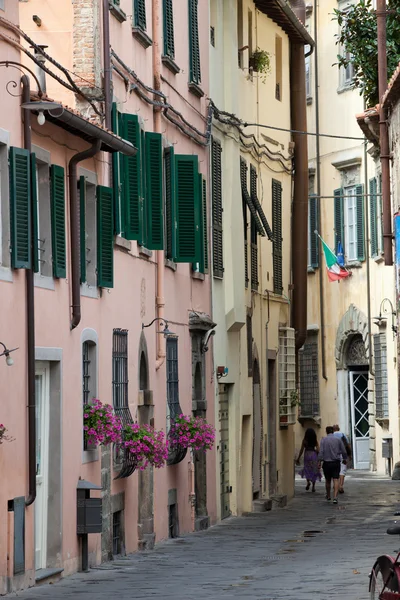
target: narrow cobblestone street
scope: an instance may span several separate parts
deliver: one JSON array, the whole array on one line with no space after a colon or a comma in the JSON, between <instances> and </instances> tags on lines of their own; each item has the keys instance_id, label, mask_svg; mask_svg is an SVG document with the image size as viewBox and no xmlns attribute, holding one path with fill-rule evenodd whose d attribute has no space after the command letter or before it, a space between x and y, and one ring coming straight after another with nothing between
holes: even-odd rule
<instances>
[{"instance_id":1,"label":"narrow cobblestone street","mask_svg":"<svg viewBox=\"0 0 400 600\"><path fill-rule=\"evenodd\" d=\"M89 574L78 574L53 585L39 587L11 596L31 600L51 599L56 600L91 600L116 597L121 600L156 598L182 600L215 600L223 598L265 600L289 599L294 600L345 598L349 600L364 600L368 598L368 576L375 558L382 553L392 554L398 545L398 540L385 535L388 524L396 519L393 515L400 502L399 482L378 478L366 473L354 473L346 479L346 491L338 506L325 502L323 483L319 485L315 494L304 491L304 481L296 480L296 497L286 508L240 518L230 518L207 531L160 543L153 552L135 554L91 570Z\"/></svg>"}]
</instances>

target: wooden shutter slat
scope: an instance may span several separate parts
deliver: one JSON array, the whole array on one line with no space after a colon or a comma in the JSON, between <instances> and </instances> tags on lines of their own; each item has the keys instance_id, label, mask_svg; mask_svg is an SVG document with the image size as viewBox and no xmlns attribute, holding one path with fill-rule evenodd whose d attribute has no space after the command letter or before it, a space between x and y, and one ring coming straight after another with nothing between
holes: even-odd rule
<instances>
[{"instance_id":1,"label":"wooden shutter slat","mask_svg":"<svg viewBox=\"0 0 400 600\"><path fill-rule=\"evenodd\" d=\"M344 190L341 188L334 190L334 216L335 238L335 252L336 254L339 241L342 243L343 250L345 255L344 223L343 200Z\"/></svg>"},{"instance_id":2,"label":"wooden shutter slat","mask_svg":"<svg viewBox=\"0 0 400 600\"><path fill-rule=\"evenodd\" d=\"M377 212L377 178L373 178L369 180L369 191L370 225L370 237L371 257L376 257L378 254L378 235Z\"/></svg>"},{"instance_id":3,"label":"wooden shutter slat","mask_svg":"<svg viewBox=\"0 0 400 600\"><path fill-rule=\"evenodd\" d=\"M211 147L211 190L212 210L213 232L213 273L214 277L223 277L224 269L223 244L223 217L222 194L222 148L220 142L213 137Z\"/></svg>"},{"instance_id":4,"label":"wooden shutter slat","mask_svg":"<svg viewBox=\"0 0 400 600\"><path fill-rule=\"evenodd\" d=\"M176 262L195 263L199 262L200 252L200 241L198 217L199 211L198 207L200 200L199 196L198 173L198 157L186 155L175 155L176 183L176 200L177 222L176 245Z\"/></svg>"},{"instance_id":5,"label":"wooden shutter slat","mask_svg":"<svg viewBox=\"0 0 400 600\"><path fill-rule=\"evenodd\" d=\"M272 206L273 228L273 275L274 293L282 294L283 288L282 263L282 190L281 183L275 180L272 180Z\"/></svg>"},{"instance_id":6,"label":"wooden shutter slat","mask_svg":"<svg viewBox=\"0 0 400 600\"><path fill-rule=\"evenodd\" d=\"M86 185L84 176L80 176L79 181L80 214L80 277L81 283L86 282Z\"/></svg>"},{"instance_id":7,"label":"wooden shutter slat","mask_svg":"<svg viewBox=\"0 0 400 600\"><path fill-rule=\"evenodd\" d=\"M203 229L203 261L204 273L208 273L209 269L208 248L208 221L207 198L207 193L206 182L205 177L202 182L202 207Z\"/></svg>"},{"instance_id":8,"label":"wooden shutter slat","mask_svg":"<svg viewBox=\"0 0 400 600\"><path fill-rule=\"evenodd\" d=\"M123 133L123 137L137 148L137 153L133 156L123 156L124 168L124 191L125 235L126 239L142 241L143 237L143 207L142 152L143 152L141 134L139 123L137 115L122 114Z\"/></svg>"},{"instance_id":9,"label":"wooden shutter slat","mask_svg":"<svg viewBox=\"0 0 400 600\"><path fill-rule=\"evenodd\" d=\"M28 150L11 147L9 153L10 166L9 170L10 180L10 222L11 244L11 264L13 268L31 268L32 260L31 245L32 241L31 222L31 191L30 168L30 156Z\"/></svg>"},{"instance_id":10,"label":"wooden shutter slat","mask_svg":"<svg viewBox=\"0 0 400 600\"><path fill-rule=\"evenodd\" d=\"M242 158L240 158L241 185L242 189L242 194L250 210L251 216L253 217L258 233L262 236L266 236L261 222L256 209L248 192L247 185L247 171L248 169L246 161Z\"/></svg>"},{"instance_id":11,"label":"wooden shutter slat","mask_svg":"<svg viewBox=\"0 0 400 600\"><path fill-rule=\"evenodd\" d=\"M39 273L39 248L40 244L38 230L39 232L39 206L37 174L36 154L32 153L31 156L31 180L32 202L32 214L33 236L32 252L33 264L33 269L35 273Z\"/></svg>"},{"instance_id":12,"label":"wooden shutter slat","mask_svg":"<svg viewBox=\"0 0 400 600\"><path fill-rule=\"evenodd\" d=\"M318 231L318 200L316 194L311 194L309 200L309 216L310 238L310 256L311 262L310 266L313 268L318 268L319 264L319 240L314 231Z\"/></svg>"},{"instance_id":13,"label":"wooden shutter slat","mask_svg":"<svg viewBox=\"0 0 400 600\"><path fill-rule=\"evenodd\" d=\"M359 261L365 261L365 245L364 222L364 188L362 184L356 186L356 191L357 199L356 197L357 213L357 255Z\"/></svg>"},{"instance_id":14,"label":"wooden shutter slat","mask_svg":"<svg viewBox=\"0 0 400 600\"><path fill-rule=\"evenodd\" d=\"M244 161L241 158L240 167L240 174L242 197L243 225L244 225L244 254L245 276L245 286L247 289L249 280L248 265L248 221L247 204L245 196L243 193L243 189L247 186L247 167Z\"/></svg>"},{"instance_id":15,"label":"wooden shutter slat","mask_svg":"<svg viewBox=\"0 0 400 600\"><path fill-rule=\"evenodd\" d=\"M173 60L175 58L174 35L173 7L172 0L163 0L163 21L164 43L164 55L169 57Z\"/></svg>"},{"instance_id":16,"label":"wooden shutter slat","mask_svg":"<svg viewBox=\"0 0 400 600\"><path fill-rule=\"evenodd\" d=\"M163 181L162 158L162 135L154 132L146 132L145 137L146 173L146 193L147 217L148 229L146 246L152 250L162 250L164 247L164 224L163 201Z\"/></svg>"},{"instance_id":17,"label":"wooden shutter slat","mask_svg":"<svg viewBox=\"0 0 400 600\"><path fill-rule=\"evenodd\" d=\"M52 228L52 245L53 267L53 276L57 278L66 278L66 242L65 219L65 175L64 168L58 165L51 165L50 169L51 191L51 206Z\"/></svg>"},{"instance_id":18,"label":"wooden shutter slat","mask_svg":"<svg viewBox=\"0 0 400 600\"><path fill-rule=\"evenodd\" d=\"M258 253L257 234L257 230L255 220L251 216L251 290L257 290L259 285L258 272Z\"/></svg>"},{"instance_id":19,"label":"wooden shutter slat","mask_svg":"<svg viewBox=\"0 0 400 600\"><path fill-rule=\"evenodd\" d=\"M200 85L201 82L200 52L199 42L198 19L198 0L189 0L189 47L190 69L190 81Z\"/></svg>"},{"instance_id":20,"label":"wooden shutter slat","mask_svg":"<svg viewBox=\"0 0 400 600\"><path fill-rule=\"evenodd\" d=\"M250 167L250 189L251 199L256 210L258 214L263 226L269 240L272 240L273 236L272 232L257 195L257 173L255 168L252 164Z\"/></svg>"},{"instance_id":21,"label":"wooden shutter slat","mask_svg":"<svg viewBox=\"0 0 400 600\"><path fill-rule=\"evenodd\" d=\"M103 186L97 186L96 190L97 204L97 275L99 287L112 288L113 284L114 267L113 260L113 247L114 243L113 234L114 229L113 220L113 189Z\"/></svg>"},{"instance_id":22,"label":"wooden shutter slat","mask_svg":"<svg viewBox=\"0 0 400 600\"><path fill-rule=\"evenodd\" d=\"M146 11L145 0L134 0L134 10L135 26L143 30L144 31L146 31Z\"/></svg>"}]
</instances>

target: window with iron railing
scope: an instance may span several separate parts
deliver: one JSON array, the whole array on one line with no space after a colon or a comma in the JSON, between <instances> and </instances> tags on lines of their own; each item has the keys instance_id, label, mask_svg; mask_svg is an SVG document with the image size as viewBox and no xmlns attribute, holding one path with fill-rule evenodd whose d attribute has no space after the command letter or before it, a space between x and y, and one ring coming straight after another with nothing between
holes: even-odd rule
<instances>
[{"instance_id":1,"label":"window with iron railing","mask_svg":"<svg viewBox=\"0 0 400 600\"><path fill-rule=\"evenodd\" d=\"M96 345L94 341L89 340L82 343L82 397L83 407L90 403L97 395L97 383L96 360ZM88 446L86 441L84 441L84 450L88 450Z\"/></svg>"},{"instance_id":2,"label":"window with iron railing","mask_svg":"<svg viewBox=\"0 0 400 600\"><path fill-rule=\"evenodd\" d=\"M178 360L178 338L168 337L166 344L167 382L167 398L170 420L172 421L181 411L179 401L179 383Z\"/></svg>"},{"instance_id":3,"label":"window with iron railing","mask_svg":"<svg viewBox=\"0 0 400 600\"><path fill-rule=\"evenodd\" d=\"M314 417L320 415L319 382L318 363L318 334L309 334L303 347L299 352L300 370L300 412L302 417Z\"/></svg>"},{"instance_id":4,"label":"window with iron railing","mask_svg":"<svg viewBox=\"0 0 400 600\"><path fill-rule=\"evenodd\" d=\"M113 329L113 336L112 363L112 379L113 405L115 409L128 408L128 330L124 329Z\"/></svg>"},{"instance_id":5,"label":"window with iron railing","mask_svg":"<svg viewBox=\"0 0 400 600\"><path fill-rule=\"evenodd\" d=\"M374 348L375 370L375 404L376 418L384 419L389 417L388 398L388 387L387 364L387 355L386 332L385 333L381 333L373 335Z\"/></svg>"}]
</instances>

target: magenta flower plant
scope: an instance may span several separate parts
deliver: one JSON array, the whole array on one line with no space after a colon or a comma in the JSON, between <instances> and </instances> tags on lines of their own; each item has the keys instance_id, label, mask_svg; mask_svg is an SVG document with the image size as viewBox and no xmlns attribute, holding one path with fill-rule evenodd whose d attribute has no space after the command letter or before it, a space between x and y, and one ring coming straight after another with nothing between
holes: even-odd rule
<instances>
[{"instance_id":1,"label":"magenta flower plant","mask_svg":"<svg viewBox=\"0 0 400 600\"><path fill-rule=\"evenodd\" d=\"M208 423L204 418L190 416L181 414L173 421L169 434L171 448L178 446L182 448L191 448L198 451L204 451L212 449L215 439L215 430L213 426Z\"/></svg>"},{"instance_id":2,"label":"magenta flower plant","mask_svg":"<svg viewBox=\"0 0 400 600\"><path fill-rule=\"evenodd\" d=\"M99 399L94 399L91 404L84 405L84 423L83 427L84 431L84 438L88 445L102 445L106 446L112 443L121 443L122 424L121 419L113 414L113 409L110 405L101 403Z\"/></svg>"},{"instance_id":3,"label":"magenta flower plant","mask_svg":"<svg viewBox=\"0 0 400 600\"><path fill-rule=\"evenodd\" d=\"M0 444L1 444L6 441L10 442L15 440L16 439L6 433L8 432L8 431L4 424L0 424Z\"/></svg>"},{"instance_id":4,"label":"magenta flower plant","mask_svg":"<svg viewBox=\"0 0 400 600\"><path fill-rule=\"evenodd\" d=\"M148 465L158 468L163 467L168 456L168 449L164 431L158 431L148 425L140 425L136 422L125 426L123 433L123 447L133 455L135 463L140 470L145 470Z\"/></svg>"}]
</instances>

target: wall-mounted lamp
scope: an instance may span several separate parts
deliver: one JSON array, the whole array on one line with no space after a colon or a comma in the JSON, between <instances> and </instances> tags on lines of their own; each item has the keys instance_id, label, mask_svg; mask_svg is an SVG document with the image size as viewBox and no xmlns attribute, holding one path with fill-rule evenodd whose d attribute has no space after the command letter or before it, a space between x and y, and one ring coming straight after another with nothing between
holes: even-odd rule
<instances>
[{"instance_id":1,"label":"wall-mounted lamp","mask_svg":"<svg viewBox=\"0 0 400 600\"><path fill-rule=\"evenodd\" d=\"M228 375L228 368L224 366L218 366L216 371L217 379L219 379Z\"/></svg>"},{"instance_id":2,"label":"wall-mounted lamp","mask_svg":"<svg viewBox=\"0 0 400 600\"><path fill-rule=\"evenodd\" d=\"M37 15L33 15L32 18L35 23L38 27L41 27L42 23L42 22L41 18Z\"/></svg>"},{"instance_id":3,"label":"wall-mounted lamp","mask_svg":"<svg viewBox=\"0 0 400 600\"><path fill-rule=\"evenodd\" d=\"M15 363L10 355L10 353L15 351L19 349L18 348L10 349L8 349L4 343L0 342L0 346L4 347L3 348L3 352L0 354L0 358L1 356L5 356L6 358L6 364L9 366L11 366Z\"/></svg>"},{"instance_id":4,"label":"wall-mounted lamp","mask_svg":"<svg viewBox=\"0 0 400 600\"><path fill-rule=\"evenodd\" d=\"M392 325L393 339L397 335L398 329L395 323L396 312L390 299L388 298L384 298L381 303L380 307L379 316L372 319L376 320L375 324L379 327L381 327L388 317L383 316L381 312L388 314L388 309L384 306L387 302L390 306L392 318Z\"/></svg>"},{"instance_id":5,"label":"wall-mounted lamp","mask_svg":"<svg viewBox=\"0 0 400 600\"><path fill-rule=\"evenodd\" d=\"M150 327L156 321L160 321L160 327L164 327L164 329L157 332L157 333L162 334L163 334L165 338L176 335L175 333L169 330L169 328L168 321L162 318L158 317L154 319L147 325L146 326L143 322L142 325L142 330L145 328Z\"/></svg>"},{"instance_id":6,"label":"wall-mounted lamp","mask_svg":"<svg viewBox=\"0 0 400 600\"><path fill-rule=\"evenodd\" d=\"M26 102L21 105L25 110L38 111L37 121L39 125L44 125L45 119L44 111L50 111L54 110L61 109L61 113L58 115L53 115L60 117L63 111L64 111L63 107L60 103L48 101L49 102L43 101L29 101L31 102Z\"/></svg>"}]
</instances>

